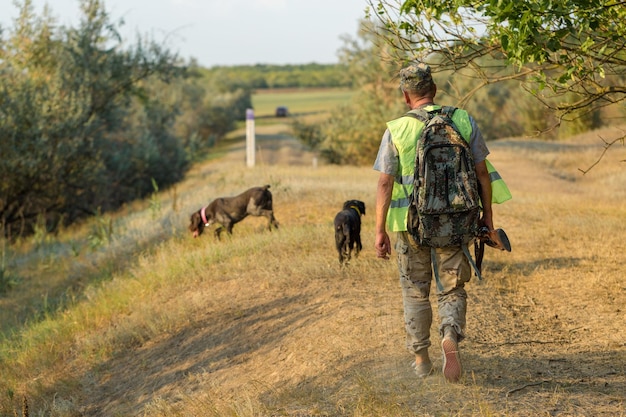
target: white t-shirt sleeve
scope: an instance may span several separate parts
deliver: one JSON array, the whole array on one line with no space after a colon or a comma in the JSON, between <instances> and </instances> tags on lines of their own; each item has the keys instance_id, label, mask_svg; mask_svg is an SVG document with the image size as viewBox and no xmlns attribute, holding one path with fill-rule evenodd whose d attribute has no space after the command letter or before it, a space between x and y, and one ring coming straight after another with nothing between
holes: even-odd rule
<instances>
[{"instance_id":1,"label":"white t-shirt sleeve","mask_svg":"<svg viewBox=\"0 0 626 417\"><path fill-rule=\"evenodd\" d=\"M374 163L373 169L379 172L395 176L397 175L399 163L399 155L397 149L393 143L389 130L387 129L383 135L375 162Z\"/></svg>"}]
</instances>

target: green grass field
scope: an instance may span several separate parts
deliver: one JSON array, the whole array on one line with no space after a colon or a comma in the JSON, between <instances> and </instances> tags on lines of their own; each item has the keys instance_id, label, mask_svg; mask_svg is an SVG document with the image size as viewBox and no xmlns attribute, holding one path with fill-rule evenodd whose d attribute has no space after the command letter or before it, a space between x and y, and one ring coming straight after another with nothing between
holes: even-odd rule
<instances>
[{"instance_id":1,"label":"green grass field","mask_svg":"<svg viewBox=\"0 0 626 417\"><path fill-rule=\"evenodd\" d=\"M336 106L349 103L353 95L353 91L342 89L286 89L284 90L277 90L259 91L252 96L252 100L255 111L255 118L274 117L276 107L281 106L286 106L289 110L290 115L297 116L315 113L324 113Z\"/></svg>"}]
</instances>

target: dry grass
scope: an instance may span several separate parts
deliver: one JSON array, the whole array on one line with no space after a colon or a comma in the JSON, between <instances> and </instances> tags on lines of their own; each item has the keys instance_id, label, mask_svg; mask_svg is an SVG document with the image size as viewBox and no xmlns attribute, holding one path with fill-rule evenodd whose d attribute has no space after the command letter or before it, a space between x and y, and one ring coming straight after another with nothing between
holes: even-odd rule
<instances>
[{"instance_id":1,"label":"dry grass","mask_svg":"<svg viewBox=\"0 0 626 417\"><path fill-rule=\"evenodd\" d=\"M91 250L86 242L94 232L94 222L38 242L25 242L9 250L7 264L22 283L0 301L2 328L7 334L0 347L0 415L12 415L26 396L32 415L55 416L429 416L623 416L626 387L626 332L623 327L626 286L623 275L626 204L626 170L617 149L585 177L576 170L592 164L602 147L591 142L556 144L512 140L491 144L492 159L515 194L513 200L495 208L496 224L505 228L514 245L511 254L488 249L484 265L485 281L469 283L468 340L461 345L466 373L461 385L446 384L440 372L422 381L413 377L404 345L401 298L395 263L376 260L373 249L375 174L369 167L312 166L312 155L294 144L280 128L267 126L257 132L259 164L246 169L243 146L237 137L225 144L230 150L223 158L198 165L176 189L160 193L157 204L138 203L109 218L114 227L111 242ZM281 228L276 234L263 231L264 221L253 217L236 226L233 237L217 242L209 234L193 241L186 230L189 213L217 196L235 194L249 186L270 183ZM365 251L349 267L340 269L333 246L332 219L345 199L363 199L367 207L362 234ZM440 367L437 332L434 327L431 354ZM50 302L39 302L46 291Z\"/></svg>"}]
</instances>

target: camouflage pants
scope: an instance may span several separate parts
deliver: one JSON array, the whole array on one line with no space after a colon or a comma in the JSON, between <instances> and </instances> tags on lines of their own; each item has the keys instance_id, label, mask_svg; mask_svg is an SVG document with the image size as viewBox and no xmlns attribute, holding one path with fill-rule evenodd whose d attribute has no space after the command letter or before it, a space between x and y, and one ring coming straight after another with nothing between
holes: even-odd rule
<instances>
[{"instance_id":1,"label":"camouflage pants","mask_svg":"<svg viewBox=\"0 0 626 417\"><path fill-rule=\"evenodd\" d=\"M397 237L396 247L403 298L405 325L407 340L407 348L413 352L417 352L430 346L430 330L432 322L432 309L429 296L433 274L433 269L431 263L431 248L416 246L406 232L398 232ZM439 272L439 280L435 279L436 294L440 321L439 330L441 335L445 326L453 326L457 332L459 341L463 339L466 320L466 301L467 295L463 285L470 280L472 272L469 262L461 247L451 248L436 248L436 255Z\"/></svg>"}]
</instances>

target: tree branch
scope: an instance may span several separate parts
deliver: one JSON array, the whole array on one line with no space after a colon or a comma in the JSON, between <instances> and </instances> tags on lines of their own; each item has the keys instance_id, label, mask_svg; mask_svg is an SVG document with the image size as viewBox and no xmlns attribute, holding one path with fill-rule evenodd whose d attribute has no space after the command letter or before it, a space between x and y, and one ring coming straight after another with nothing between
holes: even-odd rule
<instances>
[{"instance_id":1,"label":"tree branch","mask_svg":"<svg viewBox=\"0 0 626 417\"><path fill-rule=\"evenodd\" d=\"M578 170L582 172L583 175L587 174L587 173L601 161L609 149L610 148L617 143L621 142L623 146L626 138L626 135L620 136L622 137L617 138L610 142L607 142L604 138L600 137L604 143L603 150L601 154L597 160L589 167L585 170L579 168ZM626 160L622 160L619 162L626 162Z\"/></svg>"}]
</instances>

